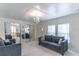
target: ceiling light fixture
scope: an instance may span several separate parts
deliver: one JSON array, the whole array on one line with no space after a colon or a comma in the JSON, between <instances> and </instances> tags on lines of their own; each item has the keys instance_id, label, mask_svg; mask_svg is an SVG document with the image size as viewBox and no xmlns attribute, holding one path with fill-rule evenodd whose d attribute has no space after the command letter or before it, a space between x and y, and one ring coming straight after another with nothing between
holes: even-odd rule
<instances>
[{"instance_id":1,"label":"ceiling light fixture","mask_svg":"<svg viewBox=\"0 0 79 59\"><path fill-rule=\"evenodd\" d=\"M41 7L37 6L36 7L29 10L28 13L31 17L33 17L35 23L41 22L40 21L40 17L44 16L45 15L42 11L38 11L41 9L39 8Z\"/></svg>"},{"instance_id":2,"label":"ceiling light fixture","mask_svg":"<svg viewBox=\"0 0 79 59\"><path fill-rule=\"evenodd\" d=\"M29 14L30 14L30 15L35 17L36 16L41 17L45 14L35 9L32 9Z\"/></svg>"},{"instance_id":3,"label":"ceiling light fixture","mask_svg":"<svg viewBox=\"0 0 79 59\"><path fill-rule=\"evenodd\" d=\"M40 21L39 17L33 17L34 21L36 24L40 22Z\"/></svg>"}]
</instances>

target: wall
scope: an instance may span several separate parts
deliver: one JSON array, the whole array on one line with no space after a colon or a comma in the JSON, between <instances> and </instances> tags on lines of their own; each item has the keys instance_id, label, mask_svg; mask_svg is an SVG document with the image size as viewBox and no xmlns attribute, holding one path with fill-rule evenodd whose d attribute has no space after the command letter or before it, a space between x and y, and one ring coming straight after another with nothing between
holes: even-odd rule
<instances>
[{"instance_id":1,"label":"wall","mask_svg":"<svg viewBox=\"0 0 79 59\"><path fill-rule=\"evenodd\" d=\"M39 23L37 27L38 33L38 37L44 35L48 34L47 33L47 29L48 25L59 24L65 23L69 23L70 25L70 40L69 49L70 49L78 53L79 53L79 13L77 13L70 15L61 17L59 18L52 19L47 21L43 21ZM43 27L43 31L41 30Z\"/></svg>"},{"instance_id":2,"label":"wall","mask_svg":"<svg viewBox=\"0 0 79 59\"><path fill-rule=\"evenodd\" d=\"M31 34L32 40L34 40L34 35L33 37L34 33L33 35L34 31L33 28L34 30L33 25L33 23L31 22L26 21L22 20L18 20L6 18L0 18L0 37L5 37L4 30L4 22L11 23L12 22L13 23L17 23L23 25L21 26L26 25L31 25L31 29L33 30Z\"/></svg>"},{"instance_id":3,"label":"wall","mask_svg":"<svg viewBox=\"0 0 79 59\"><path fill-rule=\"evenodd\" d=\"M0 21L0 37L2 37L4 39L5 36L3 35L5 34L4 31L4 25L3 21Z\"/></svg>"}]
</instances>

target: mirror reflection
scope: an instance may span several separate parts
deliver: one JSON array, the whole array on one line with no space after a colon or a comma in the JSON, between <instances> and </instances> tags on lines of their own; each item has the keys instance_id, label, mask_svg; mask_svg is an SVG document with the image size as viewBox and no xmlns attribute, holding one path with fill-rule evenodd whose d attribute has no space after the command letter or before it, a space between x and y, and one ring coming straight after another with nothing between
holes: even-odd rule
<instances>
[{"instance_id":1,"label":"mirror reflection","mask_svg":"<svg viewBox=\"0 0 79 59\"><path fill-rule=\"evenodd\" d=\"M29 29L30 31L29 25L26 25L22 26L21 32L22 36L22 39L30 39L30 33Z\"/></svg>"},{"instance_id":2,"label":"mirror reflection","mask_svg":"<svg viewBox=\"0 0 79 59\"><path fill-rule=\"evenodd\" d=\"M5 45L8 45L16 43L20 43L21 38L20 40L21 36L20 38L21 31L20 33L21 28L20 30L20 24L16 23L10 23L6 22L5 25Z\"/></svg>"}]
</instances>

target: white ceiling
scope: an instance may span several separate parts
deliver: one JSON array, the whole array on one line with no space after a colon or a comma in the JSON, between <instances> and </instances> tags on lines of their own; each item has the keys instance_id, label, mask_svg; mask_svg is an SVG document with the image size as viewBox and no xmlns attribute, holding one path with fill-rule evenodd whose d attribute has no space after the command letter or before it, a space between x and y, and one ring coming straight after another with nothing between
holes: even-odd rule
<instances>
[{"instance_id":1,"label":"white ceiling","mask_svg":"<svg viewBox=\"0 0 79 59\"><path fill-rule=\"evenodd\" d=\"M62 3L64 4L50 3L40 3L42 4L36 3L3 3L1 4L0 2L0 17L9 18L19 19L23 20L27 20L31 21L34 19L29 15L27 14L29 10L33 8L35 6L39 6L40 7L40 11L44 13L45 13L45 15L41 17L40 16L40 20L46 20L58 17L68 15L73 13L78 12L79 8L79 4L76 3L76 4L71 3L73 4L66 4Z\"/></svg>"}]
</instances>

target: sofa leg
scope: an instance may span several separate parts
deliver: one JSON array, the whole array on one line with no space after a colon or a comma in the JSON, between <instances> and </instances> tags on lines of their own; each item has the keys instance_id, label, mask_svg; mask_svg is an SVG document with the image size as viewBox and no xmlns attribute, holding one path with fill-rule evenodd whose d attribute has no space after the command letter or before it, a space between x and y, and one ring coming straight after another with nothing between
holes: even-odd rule
<instances>
[{"instance_id":1,"label":"sofa leg","mask_svg":"<svg viewBox=\"0 0 79 59\"><path fill-rule=\"evenodd\" d=\"M40 46L40 43L39 44Z\"/></svg>"},{"instance_id":2,"label":"sofa leg","mask_svg":"<svg viewBox=\"0 0 79 59\"><path fill-rule=\"evenodd\" d=\"M64 53L62 53L62 56L64 56Z\"/></svg>"}]
</instances>

